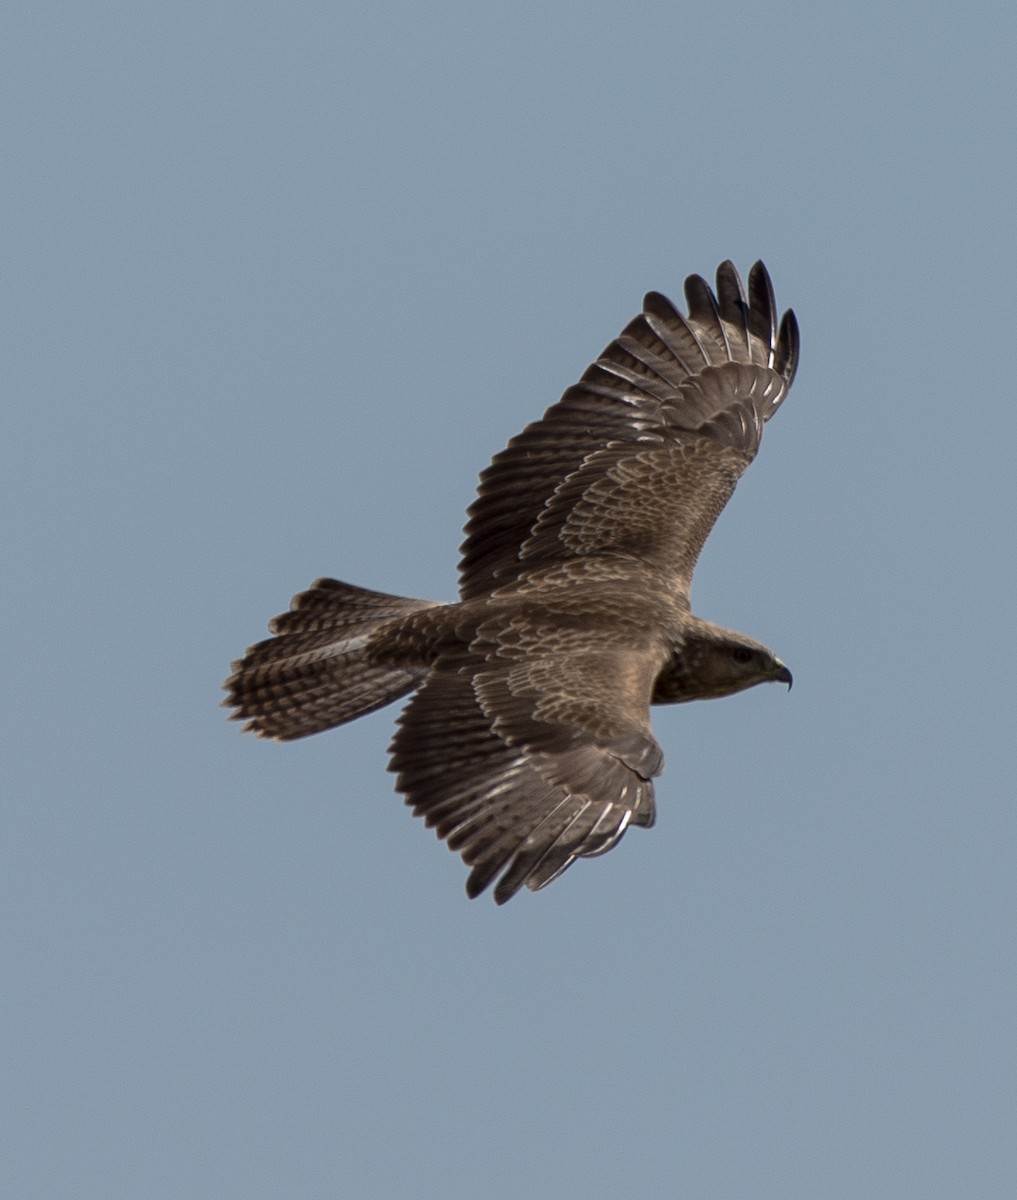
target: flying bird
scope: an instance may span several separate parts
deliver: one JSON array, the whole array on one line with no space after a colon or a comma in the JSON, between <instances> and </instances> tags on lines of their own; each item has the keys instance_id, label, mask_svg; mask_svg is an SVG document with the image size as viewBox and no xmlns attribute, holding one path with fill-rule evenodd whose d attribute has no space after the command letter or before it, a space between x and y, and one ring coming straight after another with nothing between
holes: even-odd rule
<instances>
[{"instance_id":1,"label":"flying bird","mask_svg":"<svg viewBox=\"0 0 1017 1200\"><path fill-rule=\"evenodd\" d=\"M694 566L713 524L757 451L764 427L792 386L799 355L799 327L790 309L779 321L770 277L760 261L749 271L747 291L731 262L718 267L715 292L698 274L685 280L688 316L657 292L646 295L642 311L544 415L513 439L482 474L461 547L459 602L438 603L391 596L323 577L293 599L291 609L269 623L274 636L249 648L224 685L232 715L258 736L290 741L340 725L413 692L390 747L390 765L408 805L471 867L465 890L474 898L497 879L493 899L503 904L523 886L542 889L579 858L600 855L614 847L630 825L650 827L655 817L653 780L663 769L663 754L649 726L649 705L724 697L767 681L793 682L789 668L763 644L692 615L689 592Z\"/></svg>"}]
</instances>

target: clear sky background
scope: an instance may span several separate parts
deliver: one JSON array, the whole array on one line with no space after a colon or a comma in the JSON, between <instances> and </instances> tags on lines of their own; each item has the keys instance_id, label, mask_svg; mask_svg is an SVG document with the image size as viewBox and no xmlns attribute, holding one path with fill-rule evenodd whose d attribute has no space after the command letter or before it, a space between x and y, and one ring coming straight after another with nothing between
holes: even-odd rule
<instances>
[{"instance_id":1,"label":"clear sky background","mask_svg":"<svg viewBox=\"0 0 1017 1200\"><path fill-rule=\"evenodd\" d=\"M1015 283L1017 279L1017 12L1012 3L579 3L51 2L11 3L1 17L3 756L0 1192L20 1200L243 1200L688 1197L703 1200L997 1199L1017 1194L1015 697ZM759 688L731 700L655 711L654 728L667 756L656 827L503 909L464 897L465 868L404 807L384 766L396 708L308 741L281 746L244 737L216 705L228 664L319 573L398 593L452 599L461 523L479 471L508 438L543 411L632 316L650 287L680 298L683 278L730 256L744 272L760 256L802 324L803 362L793 390L709 543L696 580L696 611L768 642L795 670L795 689Z\"/></svg>"}]
</instances>

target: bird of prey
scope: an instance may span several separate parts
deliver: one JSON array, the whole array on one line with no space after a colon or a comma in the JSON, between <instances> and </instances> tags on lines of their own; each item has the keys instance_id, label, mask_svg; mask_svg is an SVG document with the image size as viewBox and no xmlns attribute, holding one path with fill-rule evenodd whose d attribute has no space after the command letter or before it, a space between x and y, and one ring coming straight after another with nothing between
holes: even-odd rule
<instances>
[{"instance_id":1,"label":"bird of prey","mask_svg":"<svg viewBox=\"0 0 1017 1200\"><path fill-rule=\"evenodd\" d=\"M630 824L649 827L655 817L653 779L662 772L663 756L650 728L649 705L722 697L770 680L791 685L791 672L765 645L692 615L690 581L702 546L793 381L800 351L797 321L789 309L778 324L772 282L760 261L749 272L747 291L730 261L718 267L715 292L698 274L686 279L687 316L661 294L650 292L640 313L546 413L511 441L482 474L461 549L459 602L438 603L391 596L322 577L293 599L290 610L269 623L274 636L249 648L224 685L233 717L259 736L288 741L337 726L413 692L389 750L405 802L471 867L465 890L475 897L497 878L493 899L503 904L521 888L542 889L579 858L600 855L615 846Z\"/></svg>"}]
</instances>

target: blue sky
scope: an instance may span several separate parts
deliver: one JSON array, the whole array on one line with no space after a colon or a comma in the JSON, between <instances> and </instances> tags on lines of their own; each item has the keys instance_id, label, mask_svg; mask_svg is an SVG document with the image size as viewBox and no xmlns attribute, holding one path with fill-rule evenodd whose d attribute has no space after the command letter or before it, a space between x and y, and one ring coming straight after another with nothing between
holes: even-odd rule
<instances>
[{"instance_id":1,"label":"blue sky","mask_svg":"<svg viewBox=\"0 0 1017 1200\"><path fill-rule=\"evenodd\" d=\"M4 1194L42 1200L472 1197L997 1198L1017 1188L1015 1011L1014 528L1017 503L1013 457L1017 15L1011 5L604 4L283 3L35 3L6 9L1 50L4 436L0 441L4 701L2 1166ZM216 705L229 662L318 574L424 598L453 598L460 529L478 472L509 437L544 410L657 289L680 299L682 279L731 257L744 272L760 256L802 324L803 362L793 390L709 543L696 578L696 611L769 643L794 670L796 685L653 714L666 759L657 826L504 908L464 898L465 867L404 809L384 768L395 708L309 741L279 747L242 736Z\"/></svg>"}]
</instances>

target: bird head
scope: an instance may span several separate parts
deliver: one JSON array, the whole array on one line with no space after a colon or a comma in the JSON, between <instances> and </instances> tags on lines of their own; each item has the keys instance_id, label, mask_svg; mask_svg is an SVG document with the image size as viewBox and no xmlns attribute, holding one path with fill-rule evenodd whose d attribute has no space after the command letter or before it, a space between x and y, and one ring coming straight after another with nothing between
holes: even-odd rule
<instances>
[{"instance_id":1,"label":"bird head","mask_svg":"<svg viewBox=\"0 0 1017 1200\"><path fill-rule=\"evenodd\" d=\"M669 703L724 697L765 682L783 682L791 689L792 675L787 666L766 646L741 634L692 618L655 682L652 703Z\"/></svg>"}]
</instances>

